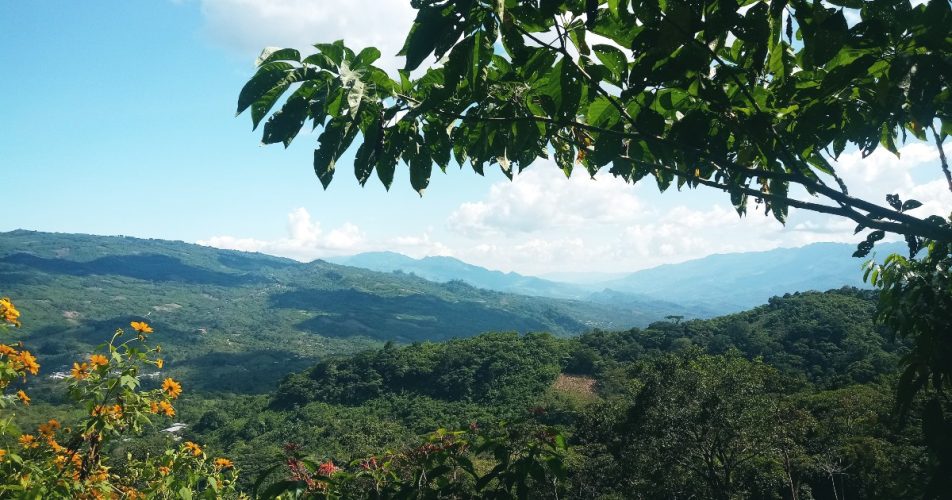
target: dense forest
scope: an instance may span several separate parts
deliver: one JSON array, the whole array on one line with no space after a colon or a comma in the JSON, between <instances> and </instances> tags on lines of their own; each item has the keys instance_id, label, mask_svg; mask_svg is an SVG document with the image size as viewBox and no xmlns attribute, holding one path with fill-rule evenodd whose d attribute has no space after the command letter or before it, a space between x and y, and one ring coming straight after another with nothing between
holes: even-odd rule
<instances>
[{"instance_id":1,"label":"dense forest","mask_svg":"<svg viewBox=\"0 0 952 500\"><path fill-rule=\"evenodd\" d=\"M710 320L667 321L625 331L594 331L573 339L543 334L489 333L472 338L384 347L352 355L328 358L308 370L287 376L272 396L248 396L209 401L190 401L188 414L197 423L183 431L186 438L203 442L237 460L247 488L285 452L281 446L292 442L295 452L338 464L359 463L367 457L388 457L393 464L414 454L434 429L482 429L528 436L551 434L566 444L555 452L565 470L560 480L551 466L528 479L535 496L567 498L739 498L894 498L920 495L931 466L917 421L899 422L894 409L895 365L906 349L872 324L873 292L844 289L822 293L811 292L779 297L754 310ZM489 470L498 457L480 455L475 448L467 453ZM477 496L476 482L461 490ZM445 489L434 481L432 494ZM277 470L268 481L284 477Z\"/></svg>"},{"instance_id":2,"label":"dense forest","mask_svg":"<svg viewBox=\"0 0 952 500\"><path fill-rule=\"evenodd\" d=\"M919 398L905 415L897 411L898 364L913 346L874 322L877 292L853 288L786 294L753 309L708 320L677 315L625 330L590 328L579 336L545 333L533 299L480 290L461 282L435 284L404 273L376 273L318 262L307 265L270 257L212 250L180 243L18 232L13 240L33 238L32 254L7 252L0 265L28 319L17 333L55 373L12 386L28 389L32 403L17 413L15 425L23 429L48 427L50 414L63 422L79 422L86 414L70 404L83 377L106 358L89 357L92 368L68 363L80 352L96 352L111 328L152 323L165 347L151 363L134 350L110 357L112 369L98 372L103 382L126 373L155 405L181 398L174 407L142 406L142 412L170 418L127 424L137 437L114 441L102 450L118 470L142 465L183 443L201 443L209 456L227 457L231 480L209 461L187 467L188 488L199 489L212 476L237 491L269 498L293 490L357 497L403 495L462 497L506 495L569 498L891 498L923 495L937 465L924 440ZM418 338L340 335L306 328L322 315L294 315L294 311L349 307L357 314L409 314L402 305L387 306L387 297L413 297L432 313L447 315ZM487 319L472 321L471 314L508 310L498 321L520 317L521 331L493 331ZM572 312L588 306L581 302L557 301L570 325ZM200 316L204 301L215 301L215 318ZM283 323L294 317L302 331L286 335ZM126 371L136 356L146 361L142 371ZM91 300L107 288L122 298ZM128 315L117 310L130 305L148 314ZM438 330L464 321L467 329ZM180 272L164 265L176 260ZM328 304L327 292L341 296ZM126 246L119 256L111 245Z\"/></svg>"}]
</instances>

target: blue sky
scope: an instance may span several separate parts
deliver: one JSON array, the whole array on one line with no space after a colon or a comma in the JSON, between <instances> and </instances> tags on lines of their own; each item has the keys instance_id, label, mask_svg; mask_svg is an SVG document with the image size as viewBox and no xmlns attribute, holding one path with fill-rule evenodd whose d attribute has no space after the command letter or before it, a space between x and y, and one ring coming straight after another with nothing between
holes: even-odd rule
<instances>
[{"instance_id":1,"label":"blue sky","mask_svg":"<svg viewBox=\"0 0 952 500\"><path fill-rule=\"evenodd\" d=\"M417 255L448 254L492 268L538 274L557 271L625 271L727 251L801 245L814 241L853 241L849 222L795 213L786 227L763 217L738 218L718 193L658 193L650 184L630 187L606 175L593 182L578 175L567 181L552 166L539 162L513 184L494 172L484 178L467 171L434 176L424 198L416 196L402 171L389 194L374 180L361 189L354 180L345 157L329 190L323 192L310 167L314 136L302 136L288 149L261 146L247 116L234 117L236 95L252 72L256 52L268 45L306 47L307 43L344 38L356 47L373 44L394 55L413 15L407 4L397 0L146 0L140 1L86 1L0 2L1 65L0 102L3 106L0 160L5 186L0 230L26 229L175 239L285 255L300 259L386 249ZM901 165L889 155L847 162L843 171L869 193L906 192L928 202L924 209L947 214L952 204L947 190L935 188L939 175L934 149L915 143ZM400 61L390 56L384 63L396 68Z\"/></svg>"}]
</instances>

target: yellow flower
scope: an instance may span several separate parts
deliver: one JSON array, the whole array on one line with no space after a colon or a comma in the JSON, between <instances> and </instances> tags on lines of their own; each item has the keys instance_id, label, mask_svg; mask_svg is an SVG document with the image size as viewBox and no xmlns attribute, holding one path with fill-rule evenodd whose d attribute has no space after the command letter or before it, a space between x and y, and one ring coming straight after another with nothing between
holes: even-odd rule
<instances>
[{"instance_id":1,"label":"yellow flower","mask_svg":"<svg viewBox=\"0 0 952 500\"><path fill-rule=\"evenodd\" d=\"M150 412L156 415L159 411L159 405L154 401L150 401Z\"/></svg>"},{"instance_id":2,"label":"yellow flower","mask_svg":"<svg viewBox=\"0 0 952 500\"><path fill-rule=\"evenodd\" d=\"M61 427L60 423L55 419L51 419L46 423L38 426L38 432L45 437L49 438Z\"/></svg>"},{"instance_id":3,"label":"yellow flower","mask_svg":"<svg viewBox=\"0 0 952 500\"><path fill-rule=\"evenodd\" d=\"M74 362L73 367L71 371L73 377L77 380L82 380L89 375L89 367L88 363L81 363Z\"/></svg>"},{"instance_id":4,"label":"yellow flower","mask_svg":"<svg viewBox=\"0 0 952 500\"><path fill-rule=\"evenodd\" d=\"M123 414L123 408L118 404L110 406L96 405L91 412L91 416L104 416L110 419L118 420L122 418Z\"/></svg>"},{"instance_id":5,"label":"yellow flower","mask_svg":"<svg viewBox=\"0 0 952 500\"><path fill-rule=\"evenodd\" d=\"M8 452L4 449L0 449L0 462L4 462L4 458L7 453Z\"/></svg>"},{"instance_id":6,"label":"yellow flower","mask_svg":"<svg viewBox=\"0 0 952 500\"><path fill-rule=\"evenodd\" d=\"M105 356L99 354L95 354L90 356L90 364L94 367L107 366L109 362Z\"/></svg>"},{"instance_id":7,"label":"yellow flower","mask_svg":"<svg viewBox=\"0 0 952 500\"><path fill-rule=\"evenodd\" d=\"M214 467L217 469L227 469L233 467L233 462L226 458L216 458L214 462Z\"/></svg>"},{"instance_id":8,"label":"yellow flower","mask_svg":"<svg viewBox=\"0 0 952 500\"><path fill-rule=\"evenodd\" d=\"M8 356L12 357L14 356L18 356L18 351L12 347L8 345L4 344L0 344L0 357L4 356Z\"/></svg>"},{"instance_id":9,"label":"yellow flower","mask_svg":"<svg viewBox=\"0 0 952 500\"><path fill-rule=\"evenodd\" d=\"M160 475L165 476L169 474L170 473L170 469L168 467L164 466L160 466L158 469Z\"/></svg>"},{"instance_id":10,"label":"yellow flower","mask_svg":"<svg viewBox=\"0 0 952 500\"><path fill-rule=\"evenodd\" d=\"M169 417L173 417L175 415L175 411L171 404L165 401L160 401L158 404L159 410L165 415Z\"/></svg>"},{"instance_id":11,"label":"yellow flower","mask_svg":"<svg viewBox=\"0 0 952 500\"><path fill-rule=\"evenodd\" d=\"M199 456L202 454L202 450L198 444L188 441L184 443L185 449L190 452L194 456Z\"/></svg>"},{"instance_id":12,"label":"yellow flower","mask_svg":"<svg viewBox=\"0 0 952 500\"><path fill-rule=\"evenodd\" d=\"M20 315L20 313L15 307L8 297L0 298L0 317L7 322L19 327L20 323L18 319Z\"/></svg>"},{"instance_id":13,"label":"yellow flower","mask_svg":"<svg viewBox=\"0 0 952 500\"><path fill-rule=\"evenodd\" d=\"M164 363L163 359L160 358L156 360L156 365L158 369L162 369L164 364Z\"/></svg>"},{"instance_id":14,"label":"yellow flower","mask_svg":"<svg viewBox=\"0 0 952 500\"><path fill-rule=\"evenodd\" d=\"M40 366L36 361L36 358L28 351L21 351L18 356L19 362L23 367L25 369L35 376L38 373Z\"/></svg>"},{"instance_id":15,"label":"yellow flower","mask_svg":"<svg viewBox=\"0 0 952 500\"><path fill-rule=\"evenodd\" d=\"M23 390L19 390L16 395L24 405L29 405L31 400L28 396Z\"/></svg>"},{"instance_id":16,"label":"yellow flower","mask_svg":"<svg viewBox=\"0 0 952 500\"><path fill-rule=\"evenodd\" d=\"M18 438L19 443L25 448L36 448L40 445L36 441L34 436L30 434L23 434Z\"/></svg>"},{"instance_id":17,"label":"yellow flower","mask_svg":"<svg viewBox=\"0 0 952 500\"><path fill-rule=\"evenodd\" d=\"M64 447L58 443L53 438L49 438L47 442L49 446L54 452L55 453L61 453L68 450Z\"/></svg>"},{"instance_id":18,"label":"yellow flower","mask_svg":"<svg viewBox=\"0 0 952 500\"><path fill-rule=\"evenodd\" d=\"M153 333L153 329L145 322L134 322L136 321L130 323L131 327L136 331L140 333L146 334Z\"/></svg>"},{"instance_id":19,"label":"yellow flower","mask_svg":"<svg viewBox=\"0 0 952 500\"><path fill-rule=\"evenodd\" d=\"M166 392L169 396L174 399L178 397L182 393L182 388L180 384L171 378L166 378L163 382L162 386L162 390Z\"/></svg>"}]
</instances>

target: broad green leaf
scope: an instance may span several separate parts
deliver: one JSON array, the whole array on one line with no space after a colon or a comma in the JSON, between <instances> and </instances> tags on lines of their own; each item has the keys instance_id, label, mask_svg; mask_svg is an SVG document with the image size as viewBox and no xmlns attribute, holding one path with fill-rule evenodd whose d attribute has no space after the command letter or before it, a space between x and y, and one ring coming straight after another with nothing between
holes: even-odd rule
<instances>
[{"instance_id":1,"label":"broad green leaf","mask_svg":"<svg viewBox=\"0 0 952 500\"><path fill-rule=\"evenodd\" d=\"M277 61L292 61L299 62L301 58L299 51L289 48L268 47L264 49L255 61L255 66L260 66L267 63Z\"/></svg>"},{"instance_id":2,"label":"broad green leaf","mask_svg":"<svg viewBox=\"0 0 952 500\"><path fill-rule=\"evenodd\" d=\"M381 54L380 50L374 47L367 47L360 52L356 57L354 63L354 68L363 68L370 65L380 58Z\"/></svg>"},{"instance_id":3,"label":"broad green leaf","mask_svg":"<svg viewBox=\"0 0 952 500\"><path fill-rule=\"evenodd\" d=\"M282 81L285 77L288 71L294 68L290 63L272 63L260 68L256 73L243 87L239 95L236 115L241 113L255 102L260 99Z\"/></svg>"},{"instance_id":4,"label":"broad green leaf","mask_svg":"<svg viewBox=\"0 0 952 500\"><path fill-rule=\"evenodd\" d=\"M628 62L624 53L619 49L613 46L602 44L597 44L592 47L595 54L598 59L610 72L612 79L612 83L618 84L618 82L624 81L627 77L627 68Z\"/></svg>"},{"instance_id":5,"label":"broad green leaf","mask_svg":"<svg viewBox=\"0 0 952 500\"><path fill-rule=\"evenodd\" d=\"M262 143L267 144L281 142L287 147L300 130L308 116L310 103L310 98L318 88L313 84L309 85L305 84L289 97L282 109L274 113L265 124L263 132Z\"/></svg>"}]
</instances>

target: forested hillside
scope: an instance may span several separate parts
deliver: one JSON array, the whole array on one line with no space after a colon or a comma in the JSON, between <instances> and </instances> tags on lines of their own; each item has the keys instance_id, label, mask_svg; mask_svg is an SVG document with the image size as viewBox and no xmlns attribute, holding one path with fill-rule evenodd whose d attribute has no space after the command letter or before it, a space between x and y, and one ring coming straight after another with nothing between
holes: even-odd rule
<instances>
[{"instance_id":1,"label":"forested hillside","mask_svg":"<svg viewBox=\"0 0 952 500\"><path fill-rule=\"evenodd\" d=\"M595 331L570 340L542 334L495 333L441 343L419 342L403 348L391 345L357 354L330 358L303 372L286 377L273 396L246 397L196 404L207 408L189 415L197 424L184 432L236 457L251 477L282 455L281 443L294 442L294 449L320 460L343 464L369 456L405 458L420 443L420 436L437 429L495 429L501 424L528 433L557 432L566 439L565 477L554 485L537 484L539 497L610 498L677 496L708 498L723 495L760 498L789 497L791 488L802 498L891 498L916 494L928 467L916 423L900 427L892 410L896 363L906 348L889 340L869 319L874 299L870 291L844 290L779 297L753 310L710 320L667 321L625 331ZM707 460L714 454L720 455L716 470Z\"/></svg>"},{"instance_id":2,"label":"forested hillside","mask_svg":"<svg viewBox=\"0 0 952 500\"><path fill-rule=\"evenodd\" d=\"M179 242L118 237L14 231L0 234L0 280L5 294L13 295L32 318L21 331L54 370L65 370L77 353L88 352L102 340L97 335L139 319L146 319L166 333L163 338L171 372L198 390L245 392L269 390L283 374L300 369L329 354L350 352L389 341L408 342L464 337L491 330L548 331L559 335L576 334L592 328L617 328L645 324L671 314L691 314L674 304L654 302L621 308L578 301L533 298L478 289L461 282L435 283L403 273L381 273L319 261L304 263L263 255L216 249Z\"/></svg>"}]
</instances>

